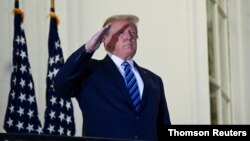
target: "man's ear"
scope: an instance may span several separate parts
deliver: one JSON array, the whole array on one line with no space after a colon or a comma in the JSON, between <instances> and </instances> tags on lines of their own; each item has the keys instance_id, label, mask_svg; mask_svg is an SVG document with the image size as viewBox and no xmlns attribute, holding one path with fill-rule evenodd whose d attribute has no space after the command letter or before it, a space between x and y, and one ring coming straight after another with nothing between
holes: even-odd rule
<instances>
[{"instance_id":1,"label":"man's ear","mask_svg":"<svg viewBox=\"0 0 250 141\"><path fill-rule=\"evenodd\" d=\"M112 41L112 37L105 35L104 36L102 40L103 43L105 47L109 46L111 41Z\"/></svg>"},{"instance_id":2,"label":"man's ear","mask_svg":"<svg viewBox=\"0 0 250 141\"><path fill-rule=\"evenodd\" d=\"M102 40L102 41L104 45L105 47L107 43L107 36L105 34Z\"/></svg>"},{"instance_id":3,"label":"man's ear","mask_svg":"<svg viewBox=\"0 0 250 141\"><path fill-rule=\"evenodd\" d=\"M104 35L103 39L102 40L104 47L106 51L110 51L108 46L109 44L109 39L107 35Z\"/></svg>"}]
</instances>

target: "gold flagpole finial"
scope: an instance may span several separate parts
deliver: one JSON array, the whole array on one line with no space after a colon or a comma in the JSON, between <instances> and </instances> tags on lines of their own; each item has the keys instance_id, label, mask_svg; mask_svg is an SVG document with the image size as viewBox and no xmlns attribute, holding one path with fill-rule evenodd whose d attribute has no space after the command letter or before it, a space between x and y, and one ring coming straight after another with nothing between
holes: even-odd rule
<instances>
[{"instance_id":1,"label":"gold flagpole finial","mask_svg":"<svg viewBox=\"0 0 250 141\"><path fill-rule=\"evenodd\" d=\"M21 17L21 21L23 21L24 17L24 13L19 7L19 0L15 0L15 5L13 11L12 9L13 14L19 14Z\"/></svg>"},{"instance_id":2,"label":"gold flagpole finial","mask_svg":"<svg viewBox=\"0 0 250 141\"><path fill-rule=\"evenodd\" d=\"M51 7L49 16L52 18L55 18L56 20L57 25L58 25L60 21L56 14L55 13L55 4L54 0L51 0Z\"/></svg>"}]
</instances>

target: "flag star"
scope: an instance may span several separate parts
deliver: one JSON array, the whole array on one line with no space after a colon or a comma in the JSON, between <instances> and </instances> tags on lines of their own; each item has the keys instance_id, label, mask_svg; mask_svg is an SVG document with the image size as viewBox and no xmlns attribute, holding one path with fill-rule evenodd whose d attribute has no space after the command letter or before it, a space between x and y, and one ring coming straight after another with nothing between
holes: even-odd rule
<instances>
[{"instance_id":1,"label":"flag star","mask_svg":"<svg viewBox=\"0 0 250 141\"><path fill-rule=\"evenodd\" d=\"M22 50L21 49L21 54L20 55L22 58L23 60L26 56L27 57L25 52Z\"/></svg>"},{"instance_id":2,"label":"flag star","mask_svg":"<svg viewBox=\"0 0 250 141\"><path fill-rule=\"evenodd\" d=\"M59 40L55 42L55 45L56 49L60 47L61 45L60 46L60 41Z\"/></svg>"},{"instance_id":3,"label":"flag star","mask_svg":"<svg viewBox=\"0 0 250 141\"><path fill-rule=\"evenodd\" d=\"M21 73L27 72L26 67L26 65L21 65L20 71L23 72Z\"/></svg>"},{"instance_id":4,"label":"flag star","mask_svg":"<svg viewBox=\"0 0 250 141\"><path fill-rule=\"evenodd\" d=\"M24 109L20 107L19 106L19 110L17 112L19 113L20 117L24 114Z\"/></svg>"},{"instance_id":5,"label":"flag star","mask_svg":"<svg viewBox=\"0 0 250 141\"><path fill-rule=\"evenodd\" d=\"M55 118L55 111L51 110L50 115L49 113L51 120L54 118Z\"/></svg>"},{"instance_id":6,"label":"flag star","mask_svg":"<svg viewBox=\"0 0 250 141\"><path fill-rule=\"evenodd\" d=\"M64 101L61 97L60 106L61 104L61 109L64 105Z\"/></svg>"},{"instance_id":7,"label":"flag star","mask_svg":"<svg viewBox=\"0 0 250 141\"><path fill-rule=\"evenodd\" d=\"M23 89L24 85L25 87L25 80L21 79L20 83L19 83Z\"/></svg>"},{"instance_id":8,"label":"flag star","mask_svg":"<svg viewBox=\"0 0 250 141\"><path fill-rule=\"evenodd\" d=\"M18 121L18 124L16 126L20 132L21 129L23 129L23 122Z\"/></svg>"},{"instance_id":9,"label":"flag star","mask_svg":"<svg viewBox=\"0 0 250 141\"><path fill-rule=\"evenodd\" d=\"M32 131L34 131L33 124L29 124L28 122L28 127L26 128L29 132L30 133Z\"/></svg>"},{"instance_id":10,"label":"flag star","mask_svg":"<svg viewBox=\"0 0 250 141\"><path fill-rule=\"evenodd\" d=\"M26 94L20 93L20 96L18 98L20 99L21 103L26 100L25 96L26 98Z\"/></svg>"},{"instance_id":11,"label":"flag star","mask_svg":"<svg viewBox=\"0 0 250 141\"><path fill-rule=\"evenodd\" d=\"M53 73L55 77L57 73L58 73L59 69L55 69L54 67Z\"/></svg>"},{"instance_id":12,"label":"flag star","mask_svg":"<svg viewBox=\"0 0 250 141\"><path fill-rule=\"evenodd\" d=\"M9 126L9 127L13 126L13 121L10 117L8 121L7 122L7 123Z\"/></svg>"},{"instance_id":13,"label":"flag star","mask_svg":"<svg viewBox=\"0 0 250 141\"><path fill-rule=\"evenodd\" d=\"M62 123L63 120L65 120L65 114L61 112L60 113L59 117Z\"/></svg>"},{"instance_id":14,"label":"flag star","mask_svg":"<svg viewBox=\"0 0 250 141\"><path fill-rule=\"evenodd\" d=\"M19 56L19 51L16 51L16 54L14 55Z\"/></svg>"},{"instance_id":15,"label":"flag star","mask_svg":"<svg viewBox=\"0 0 250 141\"><path fill-rule=\"evenodd\" d=\"M49 63L51 67L55 62L54 61L54 57L50 57L49 59Z\"/></svg>"},{"instance_id":16,"label":"flag star","mask_svg":"<svg viewBox=\"0 0 250 141\"><path fill-rule=\"evenodd\" d=\"M56 55L55 58L55 63L59 61L61 61L60 56L61 55Z\"/></svg>"},{"instance_id":17,"label":"flag star","mask_svg":"<svg viewBox=\"0 0 250 141\"><path fill-rule=\"evenodd\" d=\"M49 77L51 81L53 77L53 72L49 71L48 77Z\"/></svg>"},{"instance_id":18,"label":"flag star","mask_svg":"<svg viewBox=\"0 0 250 141\"><path fill-rule=\"evenodd\" d=\"M10 108L9 106L10 113L13 113L14 111L14 106L11 104Z\"/></svg>"},{"instance_id":19,"label":"flag star","mask_svg":"<svg viewBox=\"0 0 250 141\"><path fill-rule=\"evenodd\" d=\"M29 73L31 76L31 68L29 66Z\"/></svg>"},{"instance_id":20,"label":"flag star","mask_svg":"<svg viewBox=\"0 0 250 141\"><path fill-rule=\"evenodd\" d=\"M71 121L71 116L67 116L66 120L67 122L68 125L69 123L73 121Z\"/></svg>"},{"instance_id":21,"label":"flag star","mask_svg":"<svg viewBox=\"0 0 250 141\"><path fill-rule=\"evenodd\" d=\"M58 131L61 136L64 132L62 131L65 129L60 126L59 130Z\"/></svg>"},{"instance_id":22,"label":"flag star","mask_svg":"<svg viewBox=\"0 0 250 141\"><path fill-rule=\"evenodd\" d=\"M54 126L50 124L48 128L46 129L49 130L50 134L53 132L54 132Z\"/></svg>"},{"instance_id":23,"label":"flag star","mask_svg":"<svg viewBox=\"0 0 250 141\"><path fill-rule=\"evenodd\" d=\"M15 92L13 90L11 94L10 94L12 97L12 99L15 99Z\"/></svg>"},{"instance_id":24,"label":"flag star","mask_svg":"<svg viewBox=\"0 0 250 141\"><path fill-rule=\"evenodd\" d=\"M30 120L34 115L33 116L34 111L29 109L29 112L26 114L29 116Z\"/></svg>"},{"instance_id":25,"label":"flag star","mask_svg":"<svg viewBox=\"0 0 250 141\"><path fill-rule=\"evenodd\" d=\"M15 87L16 83L16 78L15 76L13 80L12 80L14 84Z\"/></svg>"},{"instance_id":26,"label":"flag star","mask_svg":"<svg viewBox=\"0 0 250 141\"><path fill-rule=\"evenodd\" d=\"M17 42L18 46L20 42L20 37L18 35L15 41Z\"/></svg>"},{"instance_id":27,"label":"flag star","mask_svg":"<svg viewBox=\"0 0 250 141\"><path fill-rule=\"evenodd\" d=\"M51 81L50 87L53 89L54 89L54 81Z\"/></svg>"},{"instance_id":28,"label":"flag star","mask_svg":"<svg viewBox=\"0 0 250 141\"><path fill-rule=\"evenodd\" d=\"M66 103L66 107L68 111L71 107L71 103L67 101Z\"/></svg>"},{"instance_id":29,"label":"flag star","mask_svg":"<svg viewBox=\"0 0 250 141\"><path fill-rule=\"evenodd\" d=\"M53 104L58 103L56 101L56 97L52 96L52 98L50 100L52 105L55 105Z\"/></svg>"},{"instance_id":30,"label":"flag star","mask_svg":"<svg viewBox=\"0 0 250 141\"><path fill-rule=\"evenodd\" d=\"M22 22L20 25L21 30L24 31L24 24Z\"/></svg>"},{"instance_id":31,"label":"flag star","mask_svg":"<svg viewBox=\"0 0 250 141\"><path fill-rule=\"evenodd\" d=\"M52 84L49 86L51 87L53 92L55 92L54 85Z\"/></svg>"},{"instance_id":32,"label":"flag star","mask_svg":"<svg viewBox=\"0 0 250 141\"><path fill-rule=\"evenodd\" d=\"M29 96L28 101L30 102L30 106L34 101L35 103L35 97L30 95Z\"/></svg>"},{"instance_id":33,"label":"flag star","mask_svg":"<svg viewBox=\"0 0 250 141\"><path fill-rule=\"evenodd\" d=\"M71 131L69 130L67 130L67 136L70 136L71 135Z\"/></svg>"},{"instance_id":34,"label":"flag star","mask_svg":"<svg viewBox=\"0 0 250 141\"><path fill-rule=\"evenodd\" d=\"M38 134L44 133L43 132L43 128L40 126L39 125L36 131L38 132Z\"/></svg>"},{"instance_id":35,"label":"flag star","mask_svg":"<svg viewBox=\"0 0 250 141\"><path fill-rule=\"evenodd\" d=\"M23 47L24 43L25 45L25 40L23 36L22 35L20 41Z\"/></svg>"},{"instance_id":36,"label":"flag star","mask_svg":"<svg viewBox=\"0 0 250 141\"><path fill-rule=\"evenodd\" d=\"M33 84L31 80L30 83L28 85L30 88L31 91L33 88Z\"/></svg>"},{"instance_id":37,"label":"flag star","mask_svg":"<svg viewBox=\"0 0 250 141\"><path fill-rule=\"evenodd\" d=\"M12 67L12 72L16 72L17 68L16 64L15 66L14 64Z\"/></svg>"}]
</instances>

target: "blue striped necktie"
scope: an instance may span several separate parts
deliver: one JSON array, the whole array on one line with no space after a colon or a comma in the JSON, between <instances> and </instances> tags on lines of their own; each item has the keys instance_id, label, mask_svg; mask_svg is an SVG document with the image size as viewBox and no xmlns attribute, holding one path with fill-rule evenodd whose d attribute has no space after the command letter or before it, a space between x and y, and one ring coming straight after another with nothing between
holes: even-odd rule
<instances>
[{"instance_id":1,"label":"blue striped necktie","mask_svg":"<svg viewBox=\"0 0 250 141\"><path fill-rule=\"evenodd\" d=\"M133 104L136 111L137 113L140 109L141 100L140 98L140 94L137 82L134 74L132 70L131 71L131 67L127 61L124 61L121 65L123 66L125 73L125 79L127 88L131 99Z\"/></svg>"}]
</instances>

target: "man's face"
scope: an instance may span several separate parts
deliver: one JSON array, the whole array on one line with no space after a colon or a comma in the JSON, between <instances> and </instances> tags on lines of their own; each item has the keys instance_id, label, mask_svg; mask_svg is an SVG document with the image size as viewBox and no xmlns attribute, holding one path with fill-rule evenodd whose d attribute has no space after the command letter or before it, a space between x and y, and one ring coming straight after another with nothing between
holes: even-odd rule
<instances>
[{"instance_id":1,"label":"man's face","mask_svg":"<svg viewBox=\"0 0 250 141\"><path fill-rule=\"evenodd\" d=\"M113 54L125 60L128 59L132 59L136 52L137 48L137 38L138 38L137 34L137 30L134 24L129 21L125 20L120 20L112 23L111 27L108 32L108 33L104 39L104 44L107 50Z\"/></svg>"}]
</instances>

